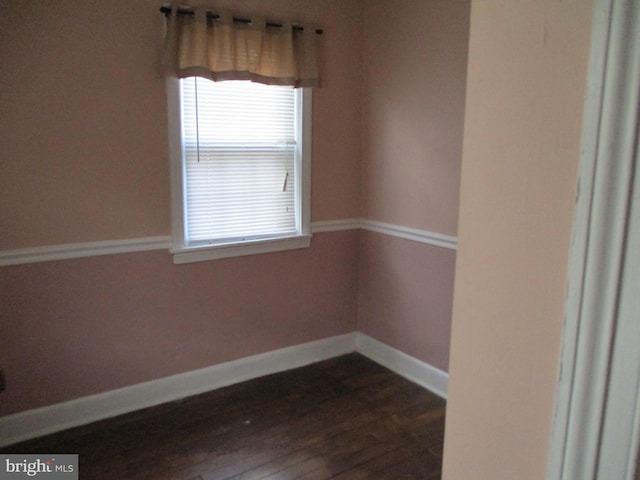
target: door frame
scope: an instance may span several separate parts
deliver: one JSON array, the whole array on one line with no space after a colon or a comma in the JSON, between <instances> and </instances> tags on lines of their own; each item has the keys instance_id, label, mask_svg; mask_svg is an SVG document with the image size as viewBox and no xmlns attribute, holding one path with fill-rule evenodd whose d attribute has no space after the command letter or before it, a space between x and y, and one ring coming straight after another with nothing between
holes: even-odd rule
<instances>
[{"instance_id":1,"label":"door frame","mask_svg":"<svg viewBox=\"0 0 640 480\"><path fill-rule=\"evenodd\" d=\"M549 457L548 480L596 479L600 480L621 479L630 480L634 473L640 430L640 294L637 290L640 279L640 174L637 170L639 145L638 141L640 74L640 2L624 0L595 0L590 59L584 112L581 155L578 176L578 190L570 255L564 324L554 420Z\"/></svg>"}]
</instances>

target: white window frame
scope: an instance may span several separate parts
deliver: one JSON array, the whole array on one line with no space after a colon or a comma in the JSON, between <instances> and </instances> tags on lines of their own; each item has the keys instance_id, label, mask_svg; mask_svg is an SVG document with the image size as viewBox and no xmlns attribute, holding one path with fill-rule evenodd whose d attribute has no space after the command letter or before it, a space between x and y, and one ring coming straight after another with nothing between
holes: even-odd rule
<instances>
[{"instance_id":1,"label":"white window frame","mask_svg":"<svg viewBox=\"0 0 640 480\"><path fill-rule=\"evenodd\" d=\"M312 88L296 88L298 113L297 138L299 164L296 169L296 183L299 187L296 200L296 214L299 221L299 230L295 234L283 236L275 236L262 239L194 246L187 245L185 231L185 204L184 200L185 182L181 120L180 82L178 78L167 78L166 84L168 111L169 153L171 168L171 188L172 252L174 263L178 264L273 252L310 247L311 236L311 151Z\"/></svg>"}]
</instances>

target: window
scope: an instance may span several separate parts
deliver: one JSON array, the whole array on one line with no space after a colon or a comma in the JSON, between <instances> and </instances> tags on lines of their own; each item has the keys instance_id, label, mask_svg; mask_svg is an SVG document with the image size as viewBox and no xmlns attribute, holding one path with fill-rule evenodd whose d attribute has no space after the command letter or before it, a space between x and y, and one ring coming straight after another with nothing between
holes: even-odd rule
<instances>
[{"instance_id":1,"label":"window","mask_svg":"<svg viewBox=\"0 0 640 480\"><path fill-rule=\"evenodd\" d=\"M311 90L280 86L270 86L244 81L213 82L199 77L190 77L180 80L168 79L172 175L172 214L174 263L181 263L307 247L310 242L310 148Z\"/></svg>"}]
</instances>

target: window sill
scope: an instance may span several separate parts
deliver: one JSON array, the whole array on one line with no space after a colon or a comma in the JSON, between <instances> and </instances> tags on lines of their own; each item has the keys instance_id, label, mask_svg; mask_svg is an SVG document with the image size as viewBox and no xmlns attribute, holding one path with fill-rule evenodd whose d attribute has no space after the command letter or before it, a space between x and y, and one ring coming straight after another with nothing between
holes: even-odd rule
<instances>
[{"instance_id":1,"label":"window sill","mask_svg":"<svg viewBox=\"0 0 640 480\"><path fill-rule=\"evenodd\" d=\"M302 234L294 236L281 238L266 239L229 244L199 246L195 247L175 248L171 250L174 264L180 264L207 261L218 259L274 252L297 249L306 248L310 247L311 234Z\"/></svg>"}]
</instances>

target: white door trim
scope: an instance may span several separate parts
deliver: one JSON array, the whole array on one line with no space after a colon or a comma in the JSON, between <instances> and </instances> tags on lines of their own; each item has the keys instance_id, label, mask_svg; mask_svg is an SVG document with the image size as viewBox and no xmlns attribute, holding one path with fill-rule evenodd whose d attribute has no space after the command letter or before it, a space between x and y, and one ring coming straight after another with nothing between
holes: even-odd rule
<instances>
[{"instance_id":1,"label":"white door trim","mask_svg":"<svg viewBox=\"0 0 640 480\"><path fill-rule=\"evenodd\" d=\"M638 296L628 292L633 286L630 278L638 275L638 261L630 256L632 249L626 247L639 239L637 221L629 223L632 200L637 204L638 199L631 188L638 157L638 142L640 70L640 2L625 0L595 0L590 64L584 115L582 152L579 174L578 194L569 269L567 298L559 377L548 473L548 480L598 479L630 479L638 445L638 376L640 372L640 354L629 355L629 342L635 340L633 351L637 350ZM621 365L621 355L628 355Z\"/></svg>"}]
</instances>

